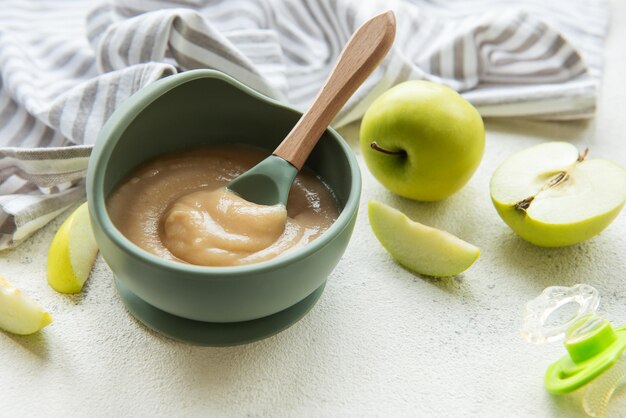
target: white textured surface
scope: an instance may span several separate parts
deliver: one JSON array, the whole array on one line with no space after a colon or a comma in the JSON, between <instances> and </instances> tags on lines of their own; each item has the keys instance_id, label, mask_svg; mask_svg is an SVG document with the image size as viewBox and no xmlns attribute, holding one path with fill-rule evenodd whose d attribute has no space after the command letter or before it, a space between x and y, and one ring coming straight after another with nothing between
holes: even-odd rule
<instances>
[{"instance_id":1,"label":"white textured surface","mask_svg":"<svg viewBox=\"0 0 626 418\"><path fill-rule=\"evenodd\" d=\"M626 81L622 72L626 66L626 3L615 0L607 49L606 72L598 115L593 123L545 123L505 120L488 122L486 155L476 175L462 191L440 204L421 204L395 197L381 187L363 167L364 187L360 216L349 248L332 276L318 305L300 322L276 336L257 343L229 348L203 348L173 342L145 329L127 314L114 290L110 272L100 258L82 295L66 296L55 293L45 282L46 247L63 219L57 220L15 251L0 253L0 273L50 309L56 321L39 334L23 338L0 332L0 416L166 416L235 415L271 416L402 415L463 417L542 416L576 416L576 406L564 398L550 397L541 386L545 367L564 352L559 343L538 348L523 341L519 335L522 305L547 286L586 282L598 288L602 296L601 309L617 323L626 323L626 215L622 214L604 233L588 242L569 248L548 250L535 247L516 237L498 217L489 200L488 180L495 167L512 152L548 140L567 140L582 148L589 145L592 156L604 156L626 165ZM373 197L402 210L415 219L445 229L481 247L482 256L470 270L457 279L434 280L417 277L396 265L375 239L369 227L364 205ZM355 143L357 131L353 127L343 132Z\"/></svg>"}]
</instances>

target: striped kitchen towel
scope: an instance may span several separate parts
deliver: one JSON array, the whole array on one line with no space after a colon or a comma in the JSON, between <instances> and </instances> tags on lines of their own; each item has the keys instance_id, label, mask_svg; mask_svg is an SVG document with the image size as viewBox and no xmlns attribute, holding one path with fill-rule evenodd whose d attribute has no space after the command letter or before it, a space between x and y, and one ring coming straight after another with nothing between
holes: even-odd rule
<instances>
[{"instance_id":1,"label":"striped kitchen towel","mask_svg":"<svg viewBox=\"0 0 626 418\"><path fill-rule=\"evenodd\" d=\"M425 79L446 84L459 91L486 116L516 116L549 119L585 118L593 115L602 66L603 47L608 17L606 0L248 0L127 0L93 2L85 0L4 0L0 12L0 249L16 245L67 208L84 197L84 179L89 152L102 125L120 103L137 90L161 78L187 69L210 68L221 70L261 92L302 109L313 99L350 34L366 19L388 8L395 10L398 24L396 43L384 62L357 92L334 121L336 127L358 119L375 97L391 86L407 79Z\"/></svg>"}]
</instances>

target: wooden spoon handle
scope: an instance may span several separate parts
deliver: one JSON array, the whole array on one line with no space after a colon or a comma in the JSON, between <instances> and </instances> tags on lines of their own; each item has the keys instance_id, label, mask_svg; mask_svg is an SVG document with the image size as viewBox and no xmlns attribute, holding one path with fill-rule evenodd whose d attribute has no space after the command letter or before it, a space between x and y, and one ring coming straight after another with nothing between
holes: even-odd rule
<instances>
[{"instance_id":1,"label":"wooden spoon handle","mask_svg":"<svg viewBox=\"0 0 626 418\"><path fill-rule=\"evenodd\" d=\"M287 136L276 149L273 154L286 160L300 170L320 137L341 108L357 89L380 63L392 45L395 35L395 17L392 11L388 11L372 18L359 27L345 46L338 60L321 90L310 107Z\"/></svg>"}]
</instances>

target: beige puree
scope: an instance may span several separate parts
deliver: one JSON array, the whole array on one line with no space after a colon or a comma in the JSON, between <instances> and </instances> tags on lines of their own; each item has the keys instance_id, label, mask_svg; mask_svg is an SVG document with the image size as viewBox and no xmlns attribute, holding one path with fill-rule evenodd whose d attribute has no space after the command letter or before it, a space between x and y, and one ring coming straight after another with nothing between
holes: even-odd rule
<instances>
[{"instance_id":1,"label":"beige puree","mask_svg":"<svg viewBox=\"0 0 626 418\"><path fill-rule=\"evenodd\" d=\"M120 183L107 200L108 212L115 226L130 240L142 248L158 256L199 265L216 266L228 266L254 263L270 259L295 248L302 247L317 237L331 225L338 216L335 200L327 187L311 171L301 171L293 184L286 209L283 205L265 206L250 203L224 188L227 183L266 157L265 153L255 149L239 146L217 146L162 156L145 163Z\"/></svg>"}]
</instances>

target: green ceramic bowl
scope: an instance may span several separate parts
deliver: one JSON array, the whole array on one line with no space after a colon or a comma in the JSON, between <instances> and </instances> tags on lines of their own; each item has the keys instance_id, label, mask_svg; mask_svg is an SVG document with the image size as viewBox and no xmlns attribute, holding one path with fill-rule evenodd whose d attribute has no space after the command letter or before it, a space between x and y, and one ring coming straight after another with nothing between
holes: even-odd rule
<instances>
[{"instance_id":1,"label":"green ceramic bowl","mask_svg":"<svg viewBox=\"0 0 626 418\"><path fill-rule=\"evenodd\" d=\"M307 246L272 260L252 265L236 267L201 267L162 259L143 250L126 239L111 222L105 206L106 197L122 179L141 163L158 155L207 144L229 143L246 144L272 150L279 144L300 117L300 113L254 91L222 73L209 70L195 70L168 77L136 93L115 112L102 130L89 162L87 192L94 233L102 255L123 287L150 305L172 315L198 321L225 323L253 320L280 312L302 301L322 286L342 255L349 241L356 218L361 187L358 165L348 145L334 130L328 128L306 164L323 178L335 193L341 212L335 223L322 235Z\"/></svg>"}]
</instances>

